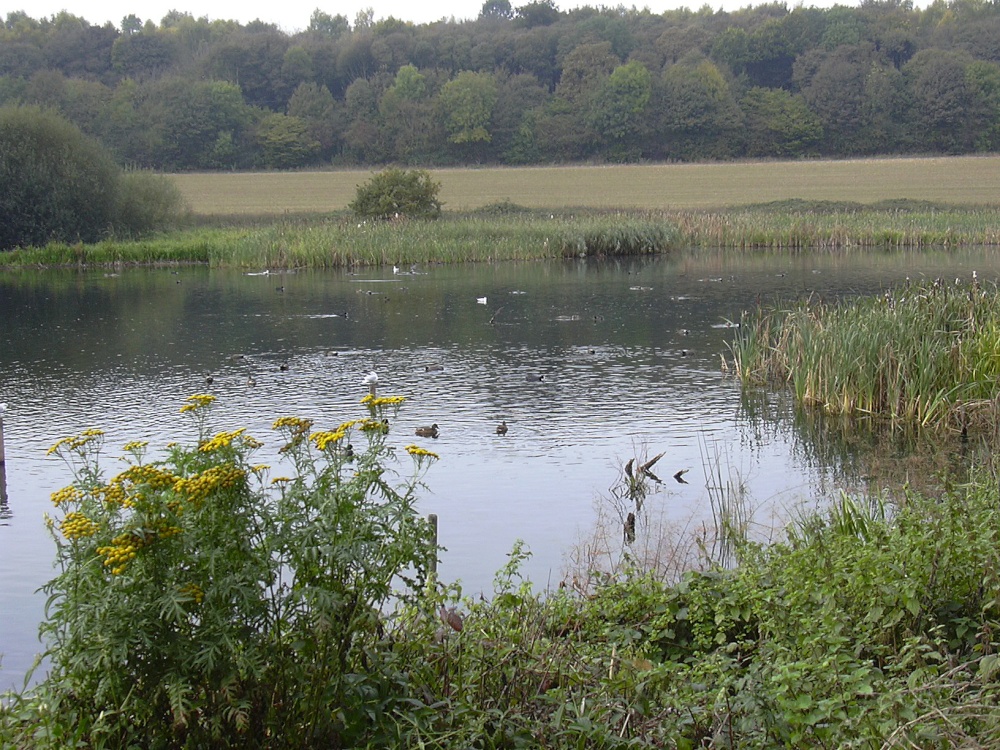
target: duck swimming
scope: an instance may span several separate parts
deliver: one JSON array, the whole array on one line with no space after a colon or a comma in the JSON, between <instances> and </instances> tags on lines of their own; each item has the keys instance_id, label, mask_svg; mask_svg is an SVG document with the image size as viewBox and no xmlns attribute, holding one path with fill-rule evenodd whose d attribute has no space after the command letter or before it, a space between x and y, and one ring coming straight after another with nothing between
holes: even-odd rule
<instances>
[{"instance_id":1,"label":"duck swimming","mask_svg":"<svg viewBox=\"0 0 1000 750\"><path fill-rule=\"evenodd\" d=\"M509 430L504 419L496 428L496 435L505 435Z\"/></svg>"},{"instance_id":2,"label":"duck swimming","mask_svg":"<svg viewBox=\"0 0 1000 750\"><path fill-rule=\"evenodd\" d=\"M437 438L439 434L439 429L436 423L429 426L418 427L415 431L416 436Z\"/></svg>"}]
</instances>

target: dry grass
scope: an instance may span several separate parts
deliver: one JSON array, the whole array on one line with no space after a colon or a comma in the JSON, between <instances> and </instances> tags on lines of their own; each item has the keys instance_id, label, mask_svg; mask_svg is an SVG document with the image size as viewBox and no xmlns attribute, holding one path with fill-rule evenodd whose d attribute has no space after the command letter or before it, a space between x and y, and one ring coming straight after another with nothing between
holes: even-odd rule
<instances>
[{"instance_id":1,"label":"dry grass","mask_svg":"<svg viewBox=\"0 0 1000 750\"><path fill-rule=\"evenodd\" d=\"M609 208L674 209L720 208L791 199L870 202L894 199L920 200L961 205L977 204L1000 205L1000 156L697 164L451 169L430 170L440 184L445 210L464 211L505 200L531 208ZM195 213L208 215L310 213L343 210L354 197L356 188L373 174L372 169L324 172L183 174L172 177Z\"/></svg>"}]
</instances>

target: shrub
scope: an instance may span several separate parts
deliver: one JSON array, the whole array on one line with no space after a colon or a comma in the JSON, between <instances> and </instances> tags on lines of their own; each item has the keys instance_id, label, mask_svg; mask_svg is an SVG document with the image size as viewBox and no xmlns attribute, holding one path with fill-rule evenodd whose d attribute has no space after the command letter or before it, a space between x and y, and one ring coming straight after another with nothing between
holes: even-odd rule
<instances>
[{"instance_id":1,"label":"shrub","mask_svg":"<svg viewBox=\"0 0 1000 750\"><path fill-rule=\"evenodd\" d=\"M441 185L433 181L426 170L411 170L389 169L375 175L366 183L358 188L354 202L349 203L349 207L359 218L383 220L402 217L411 218L433 219L439 217L441 210L441 203L437 198Z\"/></svg>"},{"instance_id":2,"label":"shrub","mask_svg":"<svg viewBox=\"0 0 1000 750\"><path fill-rule=\"evenodd\" d=\"M139 236L167 226L178 217L183 207L183 199L179 190L168 178L147 172L126 172L122 177L119 201L117 205L115 227L116 233L132 237Z\"/></svg>"}]
</instances>

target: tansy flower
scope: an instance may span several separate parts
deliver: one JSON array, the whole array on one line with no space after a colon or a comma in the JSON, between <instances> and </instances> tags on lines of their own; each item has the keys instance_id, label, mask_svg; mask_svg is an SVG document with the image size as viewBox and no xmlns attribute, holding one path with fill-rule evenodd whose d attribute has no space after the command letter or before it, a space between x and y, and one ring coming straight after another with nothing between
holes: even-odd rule
<instances>
[{"instance_id":1,"label":"tansy flower","mask_svg":"<svg viewBox=\"0 0 1000 750\"><path fill-rule=\"evenodd\" d=\"M408 445L405 449L410 455L418 459L418 460L422 458L427 457L434 459L440 459L439 455L416 445Z\"/></svg>"},{"instance_id":2,"label":"tansy flower","mask_svg":"<svg viewBox=\"0 0 1000 750\"><path fill-rule=\"evenodd\" d=\"M183 413L195 411L212 405L216 398L215 396L208 394L194 394L186 399L187 403L181 407L180 412Z\"/></svg>"},{"instance_id":3,"label":"tansy flower","mask_svg":"<svg viewBox=\"0 0 1000 750\"><path fill-rule=\"evenodd\" d=\"M310 435L310 439L320 451L325 451L327 448L346 437L346 433L339 430L333 431L316 432Z\"/></svg>"},{"instance_id":4,"label":"tansy flower","mask_svg":"<svg viewBox=\"0 0 1000 750\"><path fill-rule=\"evenodd\" d=\"M67 514L63 520L58 526L66 538L72 540L93 536L98 528L96 523L79 512L72 512Z\"/></svg>"},{"instance_id":5,"label":"tansy flower","mask_svg":"<svg viewBox=\"0 0 1000 750\"><path fill-rule=\"evenodd\" d=\"M405 402L406 397L402 396L376 397L369 393L361 400L361 404L373 407L386 406L396 406Z\"/></svg>"},{"instance_id":6,"label":"tansy flower","mask_svg":"<svg viewBox=\"0 0 1000 750\"><path fill-rule=\"evenodd\" d=\"M54 492L51 495L51 499L56 508L68 503L75 503L80 502L83 498L83 492L74 485L70 485Z\"/></svg>"}]
</instances>

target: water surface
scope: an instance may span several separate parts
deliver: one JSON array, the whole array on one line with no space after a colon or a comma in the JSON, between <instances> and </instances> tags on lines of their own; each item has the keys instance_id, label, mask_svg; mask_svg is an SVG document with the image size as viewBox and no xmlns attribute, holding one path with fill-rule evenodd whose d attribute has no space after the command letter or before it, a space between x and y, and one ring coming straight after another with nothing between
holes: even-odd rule
<instances>
[{"instance_id":1,"label":"water surface","mask_svg":"<svg viewBox=\"0 0 1000 750\"><path fill-rule=\"evenodd\" d=\"M666 481L655 495L656 513L689 525L709 516L712 475L733 477L764 516L824 502L838 486L838 468L804 445L791 420L771 412L783 399L770 399L765 416L750 408L721 366L741 312L759 304L811 294L827 297L878 293L911 277L996 278L1000 264L986 252L955 253L789 256L752 259L713 254L697 257L422 267L399 275L388 269L347 272L247 273L200 268L0 272L0 402L6 402L6 501L0 510L1 689L19 684L39 648L36 632L45 601L36 591L52 574L53 544L42 524L51 493L72 481L67 466L45 452L57 439L97 426L108 433L103 467L115 474L123 443L142 439L155 448L195 437L191 424L178 410L191 393L209 392L219 397L212 422L217 431L243 427L266 444L258 456L280 473L273 419L285 415L309 417L322 429L361 415L365 372L379 373L379 394L409 397L390 435L395 445L419 442L442 456L427 477L420 510L440 516L441 577L461 581L467 594L485 591L517 538L533 553L524 571L540 587L557 585L567 574L567 554L593 534L596 513L629 457L665 453L656 468ZM413 429L433 422L441 426L438 440L417 439ZM503 438L494 433L500 419L510 427ZM670 477L685 468L687 485ZM397 471L409 472L405 453Z\"/></svg>"}]
</instances>

